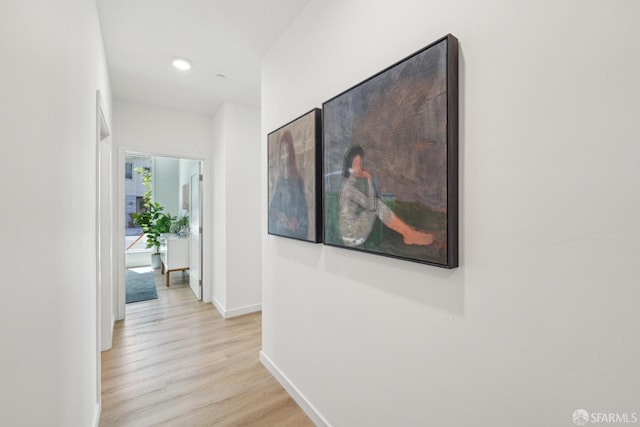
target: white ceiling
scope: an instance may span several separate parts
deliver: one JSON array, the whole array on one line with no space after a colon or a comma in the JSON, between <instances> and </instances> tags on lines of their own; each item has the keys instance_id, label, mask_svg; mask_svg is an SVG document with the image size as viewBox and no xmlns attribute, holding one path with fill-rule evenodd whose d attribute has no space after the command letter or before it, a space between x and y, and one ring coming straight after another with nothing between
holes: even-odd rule
<instances>
[{"instance_id":1,"label":"white ceiling","mask_svg":"<svg viewBox=\"0 0 640 427\"><path fill-rule=\"evenodd\" d=\"M114 98L152 105L212 115L224 101L228 101L260 107L260 62L262 57L278 37L307 4L308 0L97 0ZM172 57L185 57L192 61L194 67L185 73L174 69L171 64ZM226 78L220 79L216 74L224 74Z\"/></svg>"}]
</instances>

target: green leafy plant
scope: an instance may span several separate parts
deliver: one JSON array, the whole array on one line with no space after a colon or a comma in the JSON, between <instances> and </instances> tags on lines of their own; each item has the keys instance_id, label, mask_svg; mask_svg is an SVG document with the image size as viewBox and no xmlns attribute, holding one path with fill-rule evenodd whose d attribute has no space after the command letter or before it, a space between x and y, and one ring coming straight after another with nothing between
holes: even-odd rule
<instances>
[{"instance_id":1,"label":"green leafy plant","mask_svg":"<svg viewBox=\"0 0 640 427\"><path fill-rule=\"evenodd\" d=\"M171 225L170 232L175 234L181 237L186 237L189 232L189 217L186 215L177 218L173 221Z\"/></svg>"},{"instance_id":2,"label":"green leafy plant","mask_svg":"<svg viewBox=\"0 0 640 427\"><path fill-rule=\"evenodd\" d=\"M158 203L152 201L152 179L150 170L138 167L135 171L142 177L145 190L143 195L144 207L144 211L139 213L132 213L131 216L135 224L141 227L146 236L147 248L155 248L155 253L159 255L161 242L160 239L162 234L170 232L171 225L175 218L163 212L164 208Z\"/></svg>"}]
</instances>

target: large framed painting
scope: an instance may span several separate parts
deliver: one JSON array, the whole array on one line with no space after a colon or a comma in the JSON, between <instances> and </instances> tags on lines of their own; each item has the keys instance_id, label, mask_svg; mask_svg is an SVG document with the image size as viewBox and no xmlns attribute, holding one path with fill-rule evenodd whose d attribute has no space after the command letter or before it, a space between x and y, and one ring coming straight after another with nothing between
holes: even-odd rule
<instances>
[{"instance_id":1,"label":"large framed painting","mask_svg":"<svg viewBox=\"0 0 640 427\"><path fill-rule=\"evenodd\" d=\"M316 108L268 134L268 233L274 235L318 243L322 240L321 181L321 110Z\"/></svg>"},{"instance_id":2,"label":"large framed painting","mask_svg":"<svg viewBox=\"0 0 640 427\"><path fill-rule=\"evenodd\" d=\"M448 35L433 43L331 99L323 103L324 244L398 258L446 268L458 267L458 42L454 36Z\"/></svg>"}]
</instances>

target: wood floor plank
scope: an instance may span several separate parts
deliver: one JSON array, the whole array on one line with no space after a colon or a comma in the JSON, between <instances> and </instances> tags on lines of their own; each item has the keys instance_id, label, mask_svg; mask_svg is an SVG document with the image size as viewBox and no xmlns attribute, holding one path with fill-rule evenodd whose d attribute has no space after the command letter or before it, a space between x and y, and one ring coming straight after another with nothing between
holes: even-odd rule
<instances>
[{"instance_id":1,"label":"wood floor plank","mask_svg":"<svg viewBox=\"0 0 640 427\"><path fill-rule=\"evenodd\" d=\"M258 356L261 345L261 313L256 313L225 320L212 305L196 301L188 285L188 275L174 274L170 288L164 287L164 277L156 270L155 275L158 299L128 304L126 319L115 324L112 349L102 353L102 404L101 427L153 426L262 426L305 427L314 425L301 409L261 364Z\"/></svg>"}]
</instances>

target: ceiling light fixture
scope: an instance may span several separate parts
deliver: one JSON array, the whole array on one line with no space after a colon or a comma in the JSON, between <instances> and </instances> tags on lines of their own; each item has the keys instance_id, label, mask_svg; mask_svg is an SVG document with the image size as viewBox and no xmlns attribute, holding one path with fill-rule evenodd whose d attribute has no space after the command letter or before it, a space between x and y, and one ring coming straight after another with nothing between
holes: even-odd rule
<instances>
[{"instance_id":1,"label":"ceiling light fixture","mask_svg":"<svg viewBox=\"0 0 640 427\"><path fill-rule=\"evenodd\" d=\"M191 69L192 65L191 62L186 59L182 58L173 58L172 61L172 65L176 68L182 71L186 71L190 69Z\"/></svg>"},{"instance_id":2,"label":"ceiling light fixture","mask_svg":"<svg viewBox=\"0 0 640 427\"><path fill-rule=\"evenodd\" d=\"M217 74L216 77L221 79L225 79L227 77L223 74Z\"/></svg>"}]
</instances>

